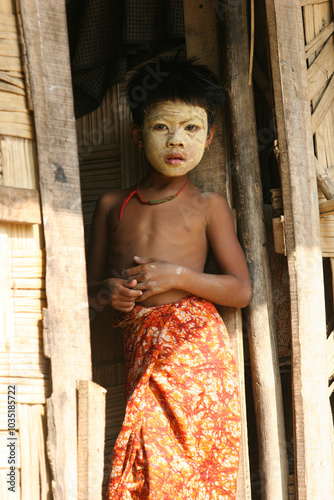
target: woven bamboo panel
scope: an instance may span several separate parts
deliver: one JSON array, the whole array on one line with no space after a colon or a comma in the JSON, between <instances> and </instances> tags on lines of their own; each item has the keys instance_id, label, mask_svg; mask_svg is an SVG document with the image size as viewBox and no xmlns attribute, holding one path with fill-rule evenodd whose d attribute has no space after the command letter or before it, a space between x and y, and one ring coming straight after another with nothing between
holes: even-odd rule
<instances>
[{"instance_id":1,"label":"woven bamboo panel","mask_svg":"<svg viewBox=\"0 0 334 500\"><path fill-rule=\"evenodd\" d=\"M12 7L7 3L3 2L0 6L0 111L0 135L12 136L30 139L34 138L34 130L32 113L27 109L25 96L24 79L21 58L21 54L15 14L11 11Z\"/></svg>"},{"instance_id":2,"label":"woven bamboo panel","mask_svg":"<svg viewBox=\"0 0 334 500\"><path fill-rule=\"evenodd\" d=\"M100 146L110 144L119 144L120 140L119 137L120 123L119 116L118 93L118 87L115 86L110 88L104 97L100 106L94 111L76 120L76 125L77 135L79 154L87 152L91 152L93 148L97 148Z\"/></svg>"},{"instance_id":3,"label":"woven bamboo panel","mask_svg":"<svg viewBox=\"0 0 334 500\"><path fill-rule=\"evenodd\" d=\"M333 85L334 75L334 58L333 9L332 2L328 1L314 5L308 5L303 8L305 40L306 44L306 53L309 67L308 71L310 90L310 96L313 115L312 116L312 126L315 137L315 151L318 159L324 168L328 168L333 179L334 171L334 143L333 139L334 121L334 89Z\"/></svg>"},{"instance_id":4,"label":"woven bamboo panel","mask_svg":"<svg viewBox=\"0 0 334 500\"><path fill-rule=\"evenodd\" d=\"M6 186L12 186L31 189L35 189L37 186L37 180L36 167L37 163L36 156L36 147L34 142L29 140L11 137L3 137L0 141L0 145L2 172L2 184Z\"/></svg>"},{"instance_id":5,"label":"woven bamboo panel","mask_svg":"<svg viewBox=\"0 0 334 500\"><path fill-rule=\"evenodd\" d=\"M115 387L124 384L124 363L118 362L120 363L101 363L93 367L93 376L95 381L100 384L104 384L105 387Z\"/></svg>"},{"instance_id":6,"label":"woven bamboo panel","mask_svg":"<svg viewBox=\"0 0 334 500\"><path fill-rule=\"evenodd\" d=\"M44 405L26 405L18 404L18 415L20 434L21 470L22 500L34 499L39 500L51 500L51 483L50 472L47 465L45 443L46 432L45 413L45 409Z\"/></svg>"}]
</instances>

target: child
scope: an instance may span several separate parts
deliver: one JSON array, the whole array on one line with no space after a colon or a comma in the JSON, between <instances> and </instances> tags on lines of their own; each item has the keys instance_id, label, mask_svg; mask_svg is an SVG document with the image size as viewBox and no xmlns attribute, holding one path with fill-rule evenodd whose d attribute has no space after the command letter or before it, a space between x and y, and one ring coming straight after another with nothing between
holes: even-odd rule
<instances>
[{"instance_id":1,"label":"child","mask_svg":"<svg viewBox=\"0 0 334 500\"><path fill-rule=\"evenodd\" d=\"M126 365L126 415L113 452L106 499L150 499L154 500L209 499L235 499L240 446L240 418L238 384L235 361L224 323L212 303L235 307L245 307L251 299L251 286L245 258L236 236L230 210L225 199L218 194L205 192L190 183L188 173L198 165L214 134L213 122L217 105L223 101L224 92L212 72L194 60L160 59L156 62L147 64L134 75L128 86L128 99L134 118L129 130L138 149L145 151L150 167L147 177L136 186L124 190L107 192L98 201L93 219L88 267L89 295L99 305L110 304L117 311L115 325L123 328ZM222 274L214 275L203 272L210 244Z\"/></svg>"}]
</instances>

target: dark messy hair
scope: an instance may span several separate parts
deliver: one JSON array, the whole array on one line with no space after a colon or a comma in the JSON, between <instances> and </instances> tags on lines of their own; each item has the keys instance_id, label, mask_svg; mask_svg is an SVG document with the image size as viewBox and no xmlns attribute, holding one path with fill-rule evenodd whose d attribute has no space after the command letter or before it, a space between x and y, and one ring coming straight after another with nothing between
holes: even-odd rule
<instances>
[{"instance_id":1,"label":"dark messy hair","mask_svg":"<svg viewBox=\"0 0 334 500\"><path fill-rule=\"evenodd\" d=\"M174 101L178 99L188 104L200 106L206 110L208 117L208 129L213 124L218 104L223 104L226 100L226 95L225 91L212 71L204 65L198 63L196 58L185 59L178 56L171 57L161 57L140 67L131 78L127 86L127 101L131 109L134 122L142 128L146 110L152 105L162 101Z\"/></svg>"}]
</instances>

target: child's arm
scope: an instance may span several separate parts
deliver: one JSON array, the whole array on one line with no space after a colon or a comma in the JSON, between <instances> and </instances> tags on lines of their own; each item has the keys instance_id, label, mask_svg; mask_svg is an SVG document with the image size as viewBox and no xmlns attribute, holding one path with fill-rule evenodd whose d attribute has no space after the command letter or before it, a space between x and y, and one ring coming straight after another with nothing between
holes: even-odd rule
<instances>
[{"instance_id":1,"label":"child's arm","mask_svg":"<svg viewBox=\"0 0 334 500\"><path fill-rule=\"evenodd\" d=\"M96 205L91 228L90 242L87 265L88 291L91 306L97 308L110 304L113 308L121 311L128 312L132 310L136 300L143 292L133 289L137 284L136 279L128 280L114 277L112 278L106 278L107 274L106 270L107 264L108 232L108 215L113 202L113 197L112 192L101 196Z\"/></svg>"},{"instance_id":2,"label":"child's arm","mask_svg":"<svg viewBox=\"0 0 334 500\"><path fill-rule=\"evenodd\" d=\"M223 274L215 275L198 272L186 267L177 265L157 259L143 259L135 258L138 266L127 270L124 276L136 278L138 282L137 289L143 290L143 294L138 301L142 301L152 295L172 289L178 289L183 290L218 304L235 307L244 307L249 303L252 293L248 270L245 258L234 229L232 214L225 199L218 195L212 195L210 199L210 204L207 214L207 236L219 267Z\"/></svg>"}]
</instances>

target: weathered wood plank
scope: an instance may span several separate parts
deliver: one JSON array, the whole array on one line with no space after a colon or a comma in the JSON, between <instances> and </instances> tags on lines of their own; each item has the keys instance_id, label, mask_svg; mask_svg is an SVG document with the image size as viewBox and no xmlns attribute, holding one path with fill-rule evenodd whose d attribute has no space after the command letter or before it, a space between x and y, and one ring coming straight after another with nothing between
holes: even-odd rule
<instances>
[{"instance_id":1,"label":"weathered wood plank","mask_svg":"<svg viewBox=\"0 0 334 500\"><path fill-rule=\"evenodd\" d=\"M28 189L5 186L0 186L0 221L34 224L41 224L41 211L39 195L38 191L34 189Z\"/></svg>"},{"instance_id":2,"label":"weathered wood plank","mask_svg":"<svg viewBox=\"0 0 334 500\"><path fill-rule=\"evenodd\" d=\"M186 40L186 51L188 57L194 56L199 57L200 62L206 64L221 79L221 66L222 54L219 48L221 44L220 36L221 32L221 27L214 2L207 0L200 3L193 0L187 0L183 1L184 9ZM215 124L215 137L209 152L206 152L200 164L191 175L193 183L204 189L217 192L225 196L232 206L231 179L229 156L228 134L226 134L227 126L227 114L219 112L216 117ZM244 383L243 349L242 334L242 324L240 311L230 308L218 308L228 329L237 359L241 397L242 423L242 435L237 500L249 500L251 496L248 450L248 441ZM218 271L213 269L208 272Z\"/></svg>"},{"instance_id":3,"label":"weathered wood plank","mask_svg":"<svg viewBox=\"0 0 334 500\"><path fill-rule=\"evenodd\" d=\"M106 402L106 389L90 381L80 381L78 389L78 500L96 500L96 498L101 498L102 490L104 463L105 416Z\"/></svg>"},{"instance_id":4,"label":"weathered wood plank","mask_svg":"<svg viewBox=\"0 0 334 500\"><path fill-rule=\"evenodd\" d=\"M273 81L280 161L290 288L291 312L293 392L294 412L296 487L298 500L320 500L334 497L333 486L333 458L330 436L332 432L330 417L327 382L327 363L325 346L326 332L318 203L309 100L309 93L304 52L304 39L301 8L299 4L286 0L266 0L266 5Z\"/></svg>"},{"instance_id":5,"label":"weathered wood plank","mask_svg":"<svg viewBox=\"0 0 334 500\"><path fill-rule=\"evenodd\" d=\"M239 233L250 271L253 288L253 296L250 304L245 311L250 349L255 412L256 416L261 477L261 491L263 499L288 500L288 468L285 438L283 407L278 363L277 342L271 281L266 243L267 239L264 223L260 168L258 154L256 123L252 87L248 85L248 66L247 1L237 2L227 0L225 4L227 8L224 20L223 30L226 34L227 85L229 90L232 124L232 142L235 162L233 179L236 192L235 199Z\"/></svg>"},{"instance_id":6,"label":"weathered wood plank","mask_svg":"<svg viewBox=\"0 0 334 500\"><path fill-rule=\"evenodd\" d=\"M91 380L90 341L84 248L83 225L82 218L78 161L66 21L65 3L48 0L17 0L17 8L21 22L26 47L38 149L39 179L47 260L46 265L46 289L48 305L48 327L44 334L46 354L51 357L52 394L47 402L48 436L48 453L53 477L52 486L54 499L77 499L77 428L76 395L77 380Z\"/></svg>"}]
</instances>

